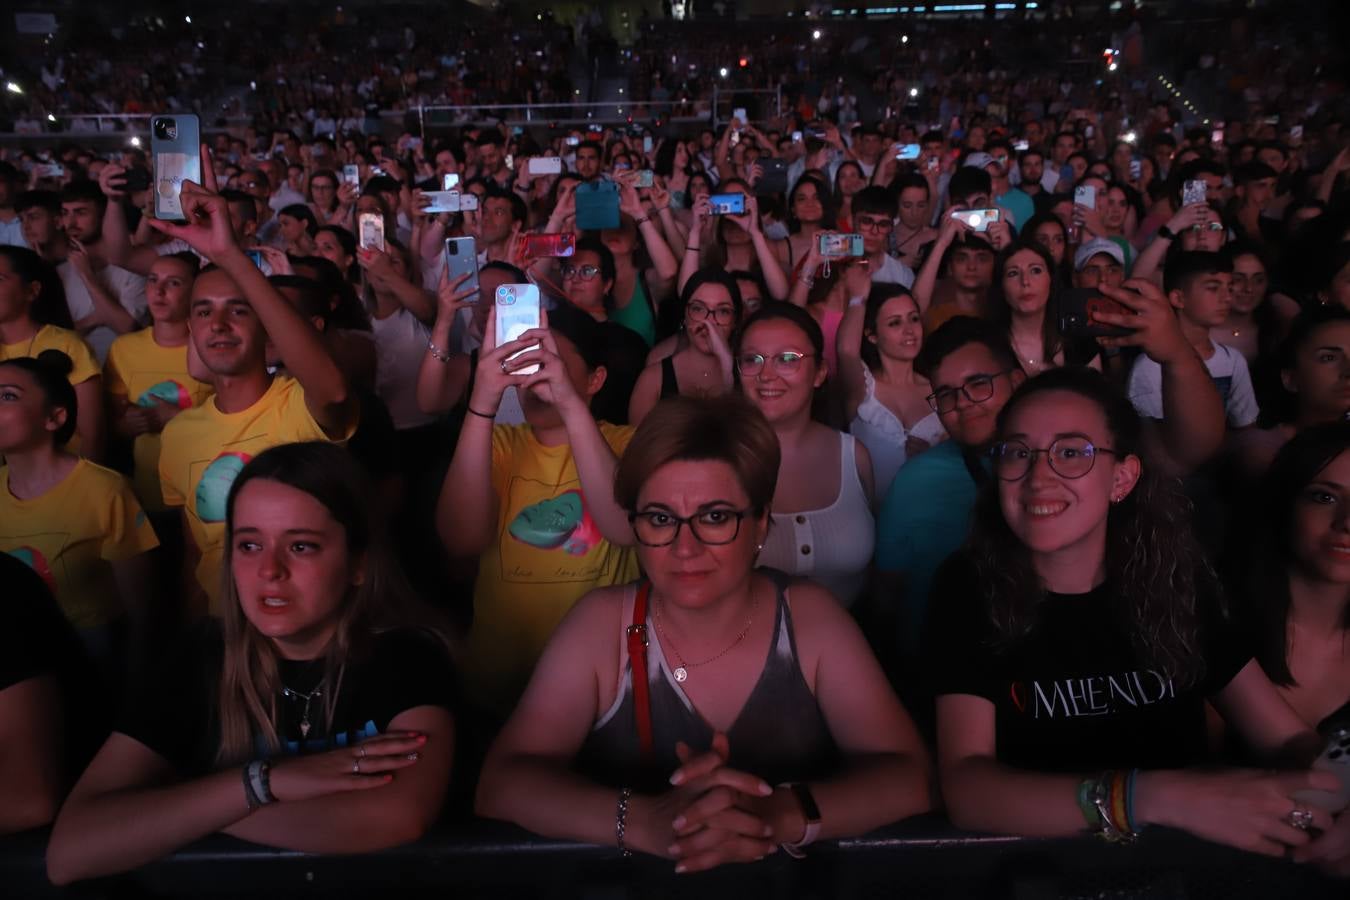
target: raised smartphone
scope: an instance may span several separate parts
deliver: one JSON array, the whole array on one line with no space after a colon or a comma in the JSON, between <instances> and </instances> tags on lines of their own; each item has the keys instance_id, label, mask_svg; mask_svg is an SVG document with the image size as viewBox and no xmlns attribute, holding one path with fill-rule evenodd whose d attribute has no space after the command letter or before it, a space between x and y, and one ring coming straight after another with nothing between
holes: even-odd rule
<instances>
[{"instance_id":1,"label":"raised smartphone","mask_svg":"<svg viewBox=\"0 0 1350 900\"><path fill-rule=\"evenodd\" d=\"M154 215L158 220L185 221L180 199L182 181L189 180L198 185L202 183L200 148L200 129L198 117L190 114L154 115L151 122L151 150L154 184Z\"/></svg>"},{"instance_id":2,"label":"raised smartphone","mask_svg":"<svg viewBox=\"0 0 1350 900\"><path fill-rule=\"evenodd\" d=\"M576 236L573 231L563 233L537 234L527 234L523 236L523 253L528 258L553 257L570 257L575 253Z\"/></svg>"},{"instance_id":3,"label":"raised smartphone","mask_svg":"<svg viewBox=\"0 0 1350 900\"><path fill-rule=\"evenodd\" d=\"M358 228L359 246L363 249L385 250L385 237L383 216L375 213L363 213L359 215Z\"/></svg>"},{"instance_id":4,"label":"raised smartphone","mask_svg":"<svg viewBox=\"0 0 1350 900\"><path fill-rule=\"evenodd\" d=\"M965 221L974 232L987 232L989 225L1001 219L1001 210L997 208L987 208L983 209L963 210L954 210L950 216Z\"/></svg>"},{"instance_id":5,"label":"raised smartphone","mask_svg":"<svg viewBox=\"0 0 1350 900\"><path fill-rule=\"evenodd\" d=\"M531 176L560 174L562 170L562 160L558 157L531 157L527 163L527 171Z\"/></svg>"},{"instance_id":6,"label":"raised smartphone","mask_svg":"<svg viewBox=\"0 0 1350 900\"><path fill-rule=\"evenodd\" d=\"M465 286L472 286L476 291L479 286L476 242L473 237L446 238L444 243L447 268L447 281L453 285L457 279L466 274L470 276ZM478 302L477 294L469 298L467 302Z\"/></svg>"},{"instance_id":7,"label":"raised smartphone","mask_svg":"<svg viewBox=\"0 0 1350 900\"><path fill-rule=\"evenodd\" d=\"M1074 197L1074 205L1081 206L1090 209L1095 209L1096 193L1096 188L1092 185L1081 185L1075 188Z\"/></svg>"},{"instance_id":8,"label":"raised smartphone","mask_svg":"<svg viewBox=\"0 0 1350 900\"><path fill-rule=\"evenodd\" d=\"M739 193L713 194L708 197L713 215L744 215L746 194Z\"/></svg>"},{"instance_id":9,"label":"raised smartphone","mask_svg":"<svg viewBox=\"0 0 1350 900\"><path fill-rule=\"evenodd\" d=\"M1204 204L1207 200L1207 183L1201 179L1186 181L1183 186L1183 196L1182 194L1183 205Z\"/></svg>"},{"instance_id":10,"label":"raised smartphone","mask_svg":"<svg viewBox=\"0 0 1350 900\"><path fill-rule=\"evenodd\" d=\"M503 284L497 288L495 296L495 344L499 346L517 339L525 332L540 326L540 298L537 286L530 284ZM514 370L512 374L532 374L538 371L538 364ZM535 349L536 345L525 348L511 356L508 360Z\"/></svg>"},{"instance_id":11,"label":"raised smartphone","mask_svg":"<svg viewBox=\"0 0 1350 900\"><path fill-rule=\"evenodd\" d=\"M865 256L865 252L862 235L855 233L822 232L818 236L818 248L821 255L828 259L834 259Z\"/></svg>"},{"instance_id":12,"label":"raised smartphone","mask_svg":"<svg viewBox=\"0 0 1350 900\"><path fill-rule=\"evenodd\" d=\"M1119 302L1104 296L1094 289L1080 288L1069 288L1057 292L1056 300L1060 331L1067 336L1092 338L1099 337L1125 336L1131 333L1129 329L1095 323L1091 318L1095 311L1128 316L1132 311Z\"/></svg>"},{"instance_id":13,"label":"raised smartphone","mask_svg":"<svg viewBox=\"0 0 1350 900\"><path fill-rule=\"evenodd\" d=\"M637 177L635 183L635 188L651 188L654 184L654 172L649 169L643 169L636 172Z\"/></svg>"}]
</instances>

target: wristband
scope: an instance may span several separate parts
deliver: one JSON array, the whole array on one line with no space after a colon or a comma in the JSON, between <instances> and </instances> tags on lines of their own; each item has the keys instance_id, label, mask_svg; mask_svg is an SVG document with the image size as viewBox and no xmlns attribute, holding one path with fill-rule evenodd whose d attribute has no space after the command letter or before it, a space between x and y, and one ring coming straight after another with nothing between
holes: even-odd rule
<instances>
[{"instance_id":1,"label":"wristband","mask_svg":"<svg viewBox=\"0 0 1350 900\"><path fill-rule=\"evenodd\" d=\"M629 799L631 798L632 792L630 788L622 788L619 794L617 804L615 826L616 845L624 857L632 857L632 851L625 846L626 823Z\"/></svg>"},{"instance_id":2,"label":"wristband","mask_svg":"<svg viewBox=\"0 0 1350 900\"><path fill-rule=\"evenodd\" d=\"M242 778L247 802L251 811L261 806L275 803L277 799L270 789L270 762L258 758L245 765L242 771Z\"/></svg>"},{"instance_id":3,"label":"wristband","mask_svg":"<svg viewBox=\"0 0 1350 900\"><path fill-rule=\"evenodd\" d=\"M850 297L847 304L851 308L861 306L866 303L868 297L862 296L857 296L853 297Z\"/></svg>"},{"instance_id":4,"label":"wristband","mask_svg":"<svg viewBox=\"0 0 1350 900\"><path fill-rule=\"evenodd\" d=\"M688 246L687 244L685 252L698 252L702 249L697 246Z\"/></svg>"},{"instance_id":5,"label":"wristband","mask_svg":"<svg viewBox=\"0 0 1350 900\"><path fill-rule=\"evenodd\" d=\"M1158 237L1161 237L1167 240L1172 241L1176 240L1177 236L1165 223L1158 228L1156 233Z\"/></svg>"},{"instance_id":6,"label":"wristband","mask_svg":"<svg viewBox=\"0 0 1350 900\"><path fill-rule=\"evenodd\" d=\"M649 214L640 218L636 218L634 221L637 228L644 224L648 223L652 220Z\"/></svg>"},{"instance_id":7,"label":"wristband","mask_svg":"<svg viewBox=\"0 0 1350 900\"><path fill-rule=\"evenodd\" d=\"M466 411L473 415L489 420L495 420L495 414L488 414L475 410L470 406L466 406Z\"/></svg>"},{"instance_id":8,"label":"wristband","mask_svg":"<svg viewBox=\"0 0 1350 900\"><path fill-rule=\"evenodd\" d=\"M800 805L805 823L804 835L798 842L784 842L779 845L790 856L797 859L805 858L804 848L816 840L821 830L821 815L808 786L803 783L798 782L782 784L778 786L790 790Z\"/></svg>"},{"instance_id":9,"label":"wristband","mask_svg":"<svg viewBox=\"0 0 1350 900\"><path fill-rule=\"evenodd\" d=\"M431 356L438 361L444 364L451 362L452 357L448 352L437 347L434 343L429 340L427 345L427 349Z\"/></svg>"}]
</instances>

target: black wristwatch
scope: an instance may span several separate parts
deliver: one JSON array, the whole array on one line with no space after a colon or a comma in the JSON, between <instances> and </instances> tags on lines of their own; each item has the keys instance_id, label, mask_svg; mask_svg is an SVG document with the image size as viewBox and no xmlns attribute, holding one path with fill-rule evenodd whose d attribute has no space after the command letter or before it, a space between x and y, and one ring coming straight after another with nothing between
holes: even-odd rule
<instances>
[{"instance_id":1,"label":"black wristwatch","mask_svg":"<svg viewBox=\"0 0 1350 900\"><path fill-rule=\"evenodd\" d=\"M1175 241L1178 237L1176 233L1171 230L1165 223L1157 229L1157 235L1162 237L1170 241Z\"/></svg>"}]
</instances>

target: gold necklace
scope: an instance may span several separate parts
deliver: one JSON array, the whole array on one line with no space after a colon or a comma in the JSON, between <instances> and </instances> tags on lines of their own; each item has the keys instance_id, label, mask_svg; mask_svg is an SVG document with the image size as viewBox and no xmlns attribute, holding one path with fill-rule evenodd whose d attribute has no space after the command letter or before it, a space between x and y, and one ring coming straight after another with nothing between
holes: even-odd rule
<instances>
[{"instance_id":1,"label":"gold necklace","mask_svg":"<svg viewBox=\"0 0 1350 900\"><path fill-rule=\"evenodd\" d=\"M723 657L741 643L747 635L753 622L758 600L758 593L751 587L752 599L750 614L743 629L727 647L713 657L697 662L686 662L661 625L660 608L659 603L653 603L653 613L658 634L663 644L669 647L676 660L677 664L672 673L677 683L683 683L688 679L689 669L709 664Z\"/></svg>"}]
</instances>

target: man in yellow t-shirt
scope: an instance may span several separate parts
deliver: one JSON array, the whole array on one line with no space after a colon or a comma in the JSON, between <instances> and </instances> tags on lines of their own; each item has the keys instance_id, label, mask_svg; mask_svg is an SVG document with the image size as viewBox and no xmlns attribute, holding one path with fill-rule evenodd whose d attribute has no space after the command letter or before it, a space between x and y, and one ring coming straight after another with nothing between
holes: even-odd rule
<instances>
[{"instance_id":1,"label":"man in yellow t-shirt","mask_svg":"<svg viewBox=\"0 0 1350 900\"><path fill-rule=\"evenodd\" d=\"M603 333L592 319L568 305L549 312L545 329L496 348L491 318L480 354L466 420L438 503L437 529L452 557L479 556L473 620L462 668L470 699L486 710L504 716L519 698L554 628L576 601L593 588L632 581L638 573L631 526L612 495L616 457L632 438L632 428L595 423L588 403L605 381ZM492 427L504 388L517 387L527 425ZM543 366L532 375L513 374L515 369L535 363ZM507 357L537 342L540 348L514 361Z\"/></svg>"},{"instance_id":2,"label":"man in yellow t-shirt","mask_svg":"<svg viewBox=\"0 0 1350 900\"><path fill-rule=\"evenodd\" d=\"M67 477L41 495L22 501L10 492L8 467L0 467L0 550L20 559L41 576L51 590L69 621L77 628L93 628L109 624L126 612L118 603L119 599L112 567L158 546L157 538L124 476L81 458Z\"/></svg>"},{"instance_id":3,"label":"man in yellow t-shirt","mask_svg":"<svg viewBox=\"0 0 1350 900\"><path fill-rule=\"evenodd\" d=\"M197 277L192 289L189 318L190 338L203 365L211 372L216 396L174 417L163 430L159 467L164 500L168 506L182 506L190 538L187 559L213 613L219 613L225 511L230 487L241 469L256 454L275 445L306 440L346 440L355 429L356 405L342 372L329 353L318 331L279 294L236 243L224 198L187 183L181 201L192 224L180 225L155 220L151 226L185 242L217 266ZM292 377L269 375L266 354L269 341ZM189 610L201 605L189 602Z\"/></svg>"},{"instance_id":4,"label":"man in yellow t-shirt","mask_svg":"<svg viewBox=\"0 0 1350 900\"><path fill-rule=\"evenodd\" d=\"M185 410L199 407L212 393L212 385L196 380L188 373L187 346L160 345L153 326L117 338L110 347L104 371L105 388L116 409L125 409L128 405L160 415L174 415ZM135 435L133 446L134 471L133 484L140 504L152 513L165 510L159 479L161 436L158 430L147 430Z\"/></svg>"}]
</instances>

